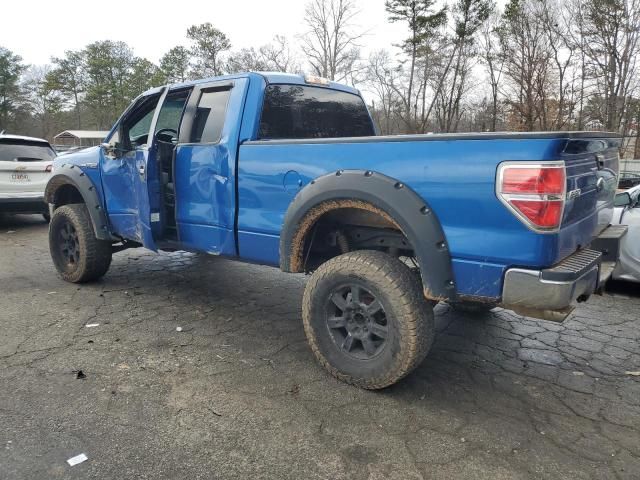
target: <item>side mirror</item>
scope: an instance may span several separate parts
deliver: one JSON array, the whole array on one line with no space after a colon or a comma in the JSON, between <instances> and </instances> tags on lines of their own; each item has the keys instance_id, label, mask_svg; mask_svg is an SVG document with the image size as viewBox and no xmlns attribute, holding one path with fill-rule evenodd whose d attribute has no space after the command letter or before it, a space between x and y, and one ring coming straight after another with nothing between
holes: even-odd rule
<instances>
[{"instance_id":1,"label":"side mirror","mask_svg":"<svg viewBox=\"0 0 640 480\"><path fill-rule=\"evenodd\" d=\"M105 152L105 156L112 158L117 158L121 156L124 152L117 141L115 144L105 142L100 144L100 148Z\"/></svg>"},{"instance_id":2,"label":"side mirror","mask_svg":"<svg viewBox=\"0 0 640 480\"><path fill-rule=\"evenodd\" d=\"M614 202L614 206L617 207L626 207L631 205L632 204L632 200L629 193L627 192L624 192L616 194Z\"/></svg>"}]
</instances>

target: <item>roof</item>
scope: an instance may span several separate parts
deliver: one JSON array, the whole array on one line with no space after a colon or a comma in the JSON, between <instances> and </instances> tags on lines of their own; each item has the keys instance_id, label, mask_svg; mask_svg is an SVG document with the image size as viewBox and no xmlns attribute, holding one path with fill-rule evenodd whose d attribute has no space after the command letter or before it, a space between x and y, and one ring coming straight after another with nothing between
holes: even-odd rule
<instances>
[{"instance_id":1,"label":"roof","mask_svg":"<svg viewBox=\"0 0 640 480\"><path fill-rule=\"evenodd\" d=\"M67 138L72 137L80 139L104 139L109 133L109 131L78 130L66 130L54 136L54 140L60 138Z\"/></svg>"},{"instance_id":2,"label":"roof","mask_svg":"<svg viewBox=\"0 0 640 480\"><path fill-rule=\"evenodd\" d=\"M168 85L172 88L179 87L184 87L214 81L220 81L254 77L264 79L268 84L275 83L283 84L306 85L333 89L359 95L359 91L356 88L336 82L330 81L328 85L320 85L313 83L306 83L304 75L278 72L247 72L243 73L212 77L189 81L178 84ZM154 88L144 93L149 94L157 92L159 88Z\"/></svg>"},{"instance_id":3,"label":"roof","mask_svg":"<svg viewBox=\"0 0 640 480\"><path fill-rule=\"evenodd\" d=\"M48 145L50 144L47 140L40 138L26 136L7 134L0 133L0 140L15 140L33 142L44 143Z\"/></svg>"}]
</instances>

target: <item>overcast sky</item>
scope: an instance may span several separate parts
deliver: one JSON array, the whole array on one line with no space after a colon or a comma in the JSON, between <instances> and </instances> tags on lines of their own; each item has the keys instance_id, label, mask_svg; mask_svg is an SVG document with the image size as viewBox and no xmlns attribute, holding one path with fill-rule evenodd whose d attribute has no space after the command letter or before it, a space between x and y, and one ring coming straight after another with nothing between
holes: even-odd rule
<instances>
[{"instance_id":1,"label":"overcast sky","mask_svg":"<svg viewBox=\"0 0 640 480\"><path fill-rule=\"evenodd\" d=\"M98 4L87 0L31 0L9 1L4 0L0 8L0 44L18 54L29 64L49 64L51 56L62 56L65 50L82 48L90 42L107 39L124 41L134 49L135 54L156 62L167 51L174 46L187 43L185 35L189 25L210 22L228 35L234 48L257 46L267 43L277 34L293 38L304 31L304 0L237 0L233 1L213 0L206 1L190 0L109 0ZM388 48L406 37L406 26L399 24L389 24L384 7L384 0L356 0L360 10L357 20L358 28L369 33L362 41L363 53L382 48ZM506 0L498 0L501 5Z\"/></svg>"},{"instance_id":2,"label":"overcast sky","mask_svg":"<svg viewBox=\"0 0 640 480\"><path fill-rule=\"evenodd\" d=\"M304 0L237 0L233 1L163 0L148 1L132 0L110 0L97 4L91 1L65 0L23 0L19 1L3 1L0 10L0 44L23 57L27 64L47 64L52 56L61 56L67 49L78 49L93 41L109 39L125 41L137 54L155 62L174 45L187 44L185 34L189 25L210 22L228 35L234 48L257 46L267 43L277 34L293 37L303 32ZM387 24L383 0L358 0L360 12L357 18L358 27L371 32L362 43L368 49L384 48L402 39L405 35L403 26Z\"/></svg>"}]
</instances>

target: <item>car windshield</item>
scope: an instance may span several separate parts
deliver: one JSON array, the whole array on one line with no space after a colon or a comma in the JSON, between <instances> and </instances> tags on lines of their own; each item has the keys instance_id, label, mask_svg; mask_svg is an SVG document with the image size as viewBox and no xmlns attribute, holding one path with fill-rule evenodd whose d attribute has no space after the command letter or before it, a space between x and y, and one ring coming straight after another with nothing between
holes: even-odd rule
<instances>
[{"instance_id":1,"label":"car windshield","mask_svg":"<svg viewBox=\"0 0 640 480\"><path fill-rule=\"evenodd\" d=\"M56 155L52 148L45 144L33 142L18 142L7 143L0 140L0 161L12 161L16 162L31 161L52 161Z\"/></svg>"}]
</instances>

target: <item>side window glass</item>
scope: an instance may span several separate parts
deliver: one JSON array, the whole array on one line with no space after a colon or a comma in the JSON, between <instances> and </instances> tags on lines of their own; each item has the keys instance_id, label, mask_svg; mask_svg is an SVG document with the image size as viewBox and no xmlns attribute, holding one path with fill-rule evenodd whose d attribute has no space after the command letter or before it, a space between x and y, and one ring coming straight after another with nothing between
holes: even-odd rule
<instances>
[{"instance_id":1,"label":"side window glass","mask_svg":"<svg viewBox=\"0 0 640 480\"><path fill-rule=\"evenodd\" d=\"M154 112L155 108L149 111L141 118L132 125L130 127L128 133L129 139L132 144L137 143L136 141L142 137L148 135L153 117Z\"/></svg>"},{"instance_id":2,"label":"side window glass","mask_svg":"<svg viewBox=\"0 0 640 480\"><path fill-rule=\"evenodd\" d=\"M127 149L132 149L148 143L148 137L151 124L159 98L159 94L144 98L139 100L138 103L122 122L121 130L123 147Z\"/></svg>"},{"instance_id":3,"label":"side window glass","mask_svg":"<svg viewBox=\"0 0 640 480\"><path fill-rule=\"evenodd\" d=\"M172 92L168 94L161 108L156 125L154 133L167 129L175 132L176 138L184 111L185 105L189 97L190 90L179 90L181 91Z\"/></svg>"},{"instance_id":4,"label":"side window glass","mask_svg":"<svg viewBox=\"0 0 640 480\"><path fill-rule=\"evenodd\" d=\"M206 90L202 91L195 114L190 137L190 143L217 143L220 139L225 119L230 90L228 88L223 90L219 89Z\"/></svg>"}]
</instances>

